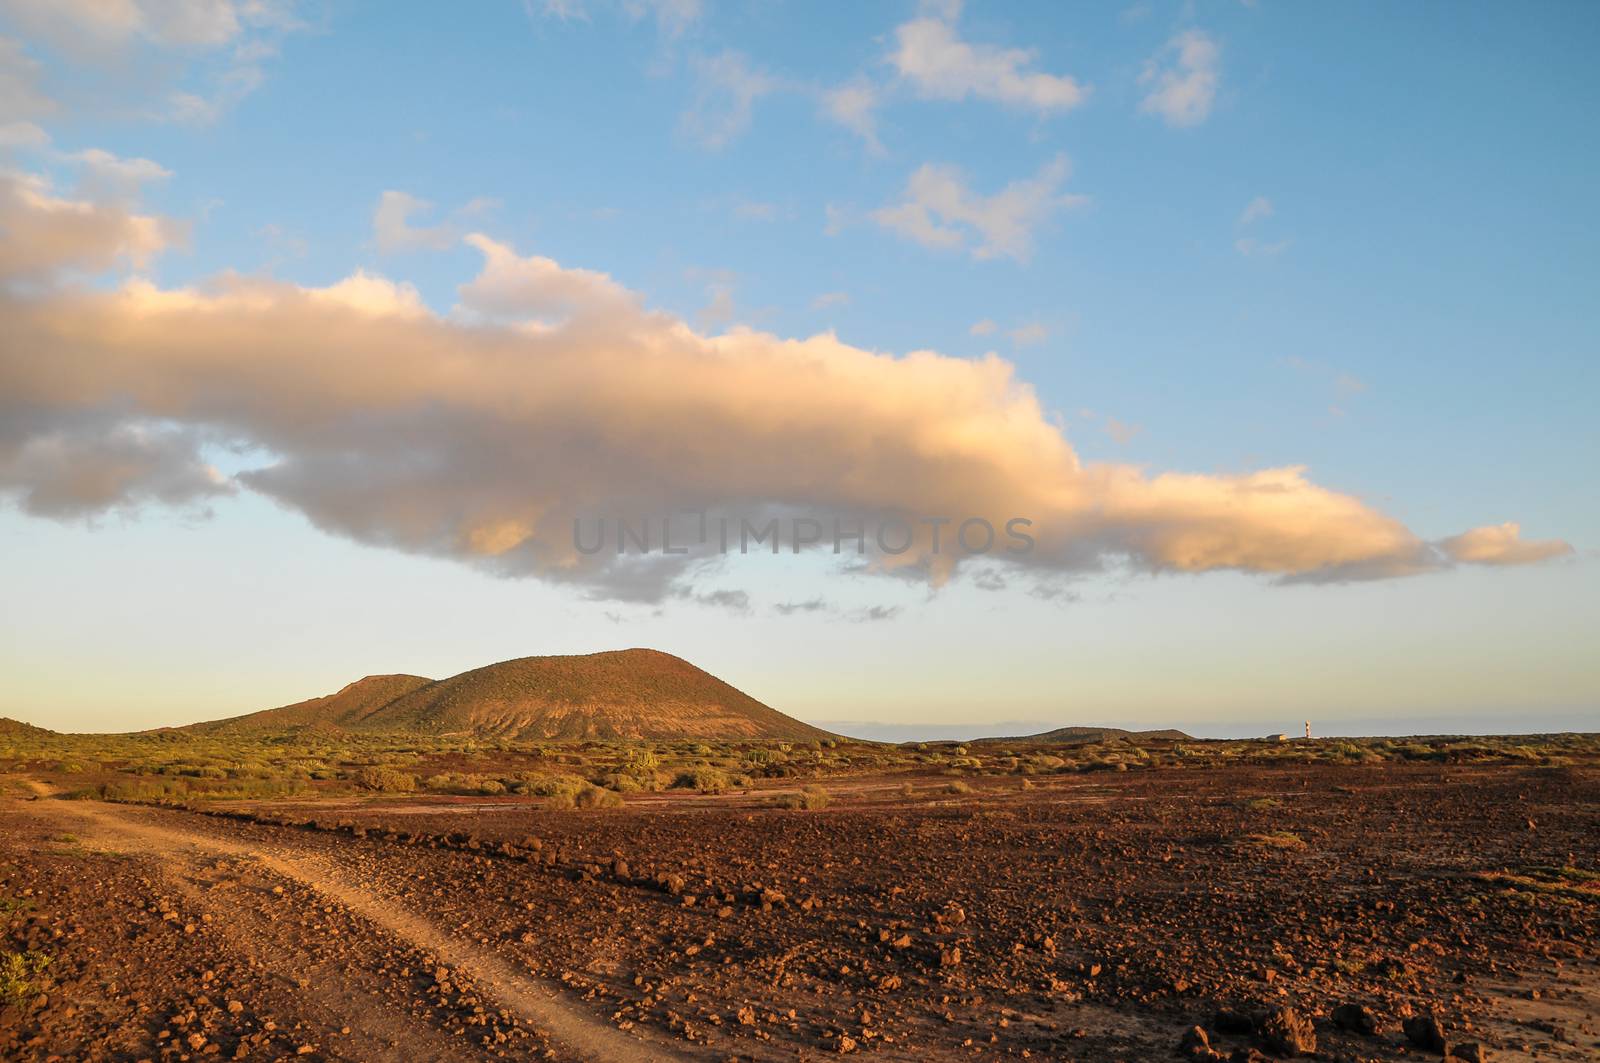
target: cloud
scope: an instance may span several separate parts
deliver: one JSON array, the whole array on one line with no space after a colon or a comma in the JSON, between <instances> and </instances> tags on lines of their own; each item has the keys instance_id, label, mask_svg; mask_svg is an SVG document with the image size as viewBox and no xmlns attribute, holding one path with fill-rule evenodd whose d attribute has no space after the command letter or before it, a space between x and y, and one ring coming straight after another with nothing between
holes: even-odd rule
<instances>
[{"instance_id":1,"label":"cloud","mask_svg":"<svg viewBox=\"0 0 1600 1063\"><path fill-rule=\"evenodd\" d=\"M40 148L48 145L51 138L43 129L31 122L18 121L0 124L0 151L14 150L20 148Z\"/></svg>"},{"instance_id":2,"label":"cloud","mask_svg":"<svg viewBox=\"0 0 1600 1063\"><path fill-rule=\"evenodd\" d=\"M833 607L823 598L815 598L797 602L775 603L773 607L774 611L784 616L793 615L797 613L808 613L828 611Z\"/></svg>"},{"instance_id":3,"label":"cloud","mask_svg":"<svg viewBox=\"0 0 1600 1063\"><path fill-rule=\"evenodd\" d=\"M1086 197L1059 191L1070 170L1065 156L1058 156L1031 178L1012 182L995 195L985 197L970 191L961 172L950 165L924 164L908 180L905 202L876 210L871 216L876 223L924 246L939 249L967 247L971 235L977 237L970 250L975 259L991 259L1004 256L1023 261L1031 255L1034 234L1059 210L1086 202Z\"/></svg>"},{"instance_id":4,"label":"cloud","mask_svg":"<svg viewBox=\"0 0 1600 1063\"><path fill-rule=\"evenodd\" d=\"M1238 220L1238 225L1247 226L1259 220L1270 218L1274 215L1275 211L1271 200L1263 196L1257 196L1244 208Z\"/></svg>"},{"instance_id":5,"label":"cloud","mask_svg":"<svg viewBox=\"0 0 1600 1063\"><path fill-rule=\"evenodd\" d=\"M413 226L410 220L413 215L431 210L433 204L400 191L386 190L381 195L372 218L374 241L379 250L388 253L426 249L441 250L454 245L460 237L449 225Z\"/></svg>"},{"instance_id":6,"label":"cloud","mask_svg":"<svg viewBox=\"0 0 1600 1063\"><path fill-rule=\"evenodd\" d=\"M623 0L611 6L636 23L648 19L654 22L661 35L669 40L674 40L689 30L704 16L703 0ZM566 21L590 22L592 3L588 0L523 0L524 11L531 18L543 17Z\"/></svg>"},{"instance_id":7,"label":"cloud","mask_svg":"<svg viewBox=\"0 0 1600 1063\"><path fill-rule=\"evenodd\" d=\"M1220 79L1220 46L1209 36L1200 30L1188 30L1172 38L1159 56L1148 60L1139 81L1150 88L1140 105L1143 112L1157 115L1171 127L1188 127L1200 124L1210 115Z\"/></svg>"},{"instance_id":8,"label":"cloud","mask_svg":"<svg viewBox=\"0 0 1600 1063\"><path fill-rule=\"evenodd\" d=\"M1573 554L1573 547L1559 540L1525 541L1520 538L1520 526L1513 521L1496 525L1480 527L1440 541L1438 545L1445 555L1457 562L1499 566L1532 563Z\"/></svg>"},{"instance_id":9,"label":"cloud","mask_svg":"<svg viewBox=\"0 0 1600 1063\"><path fill-rule=\"evenodd\" d=\"M781 87L775 78L751 67L747 58L738 52L726 51L714 57L699 57L692 63L698 80L695 104L683 117L684 128L705 146L714 150L724 147L749 127L755 103L763 96Z\"/></svg>"},{"instance_id":10,"label":"cloud","mask_svg":"<svg viewBox=\"0 0 1600 1063\"><path fill-rule=\"evenodd\" d=\"M145 118L207 124L256 89L265 79L264 63L277 55L277 39L301 27L289 0L0 0L0 14L36 45L44 45L71 67L76 88L87 78L110 78L100 91L112 108L129 108L133 98L150 93L147 87L130 92L128 84L155 86L160 102L142 109ZM5 97L4 75L0 75L0 101Z\"/></svg>"},{"instance_id":11,"label":"cloud","mask_svg":"<svg viewBox=\"0 0 1600 1063\"><path fill-rule=\"evenodd\" d=\"M647 18L653 19L660 33L669 39L675 39L689 30L703 17L704 11L702 0L624 0L623 7L628 16L636 20Z\"/></svg>"},{"instance_id":12,"label":"cloud","mask_svg":"<svg viewBox=\"0 0 1600 1063\"><path fill-rule=\"evenodd\" d=\"M1050 327L1038 322L1032 322L1020 326L1010 331L1008 335L1014 345L1019 347L1034 346L1042 343L1050 337Z\"/></svg>"},{"instance_id":13,"label":"cloud","mask_svg":"<svg viewBox=\"0 0 1600 1063\"><path fill-rule=\"evenodd\" d=\"M727 282L715 282L708 286L710 300L707 305L696 314L696 324L703 329L717 329L731 322L735 316L735 307L732 284Z\"/></svg>"},{"instance_id":14,"label":"cloud","mask_svg":"<svg viewBox=\"0 0 1600 1063\"><path fill-rule=\"evenodd\" d=\"M857 80L822 93L822 108L825 116L855 133L874 154L883 154L883 147L877 136L875 111L881 102L880 92L866 80Z\"/></svg>"},{"instance_id":15,"label":"cloud","mask_svg":"<svg viewBox=\"0 0 1600 1063\"><path fill-rule=\"evenodd\" d=\"M1119 445L1127 445L1142 432L1142 426L1137 424L1127 424L1108 415L1104 420L1103 428L1108 436Z\"/></svg>"},{"instance_id":16,"label":"cloud","mask_svg":"<svg viewBox=\"0 0 1600 1063\"><path fill-rule=\"evenodd\" d=\"M1147 571L1237 570L1305 582L1407 575L1465 562L1509 564L1551 555L1553 544L1488 545L1481 529L1435 547L1358 498L1314 484L1299 466L1232 474L1165 472L1080 459L1051 414L1005 360L955 358L920 350L899 357L850 346L828 332L796 340L739 327L708 336L671 314L653 310L607 275L519 253L480 233L465 238L484 258L449 315L429 310L411 286L361 272L325 288L229 273L190 287L163 288L138 278L97 286L56 283L66 267L116 266L134 235L165 224L121 206L61 202L14 178L4 202L6 225L47 232L64 214L94 223L70 248L49 240L5 241L8 283L0 288L0 397L6 491L38 513L67 514L202 497L237 485L304 514L318 529L377 547L459 560L494 573L575 585L590 596L654 602L681 594L707 556L584 554L573 541L574 520L605 516L633 521L685 510L752 522L783 514L854 520L934 516L1031 519L1032 553L985 556L985 562L1047 578L1114 565ZM960 565L955 551L934 552L926 524L901 555L868 549L870 570L943 583ZM202 440L260 456L224 485L203 470Z\"/></svg>"},{"instance_id":17,"label":"cloud","mask_svg":"<svg viewBox=\"0 0 1600 1063\"><path fill-rule=\"evenodd\" d=\"M743 220L762 221L772 221L778 216L778 208L770 203L754 201L740 200L734 204L733 209L734 216Z\"/></svg>"},{"instance_id":18,"label":"cloud","mask_svg":"<svg viewBox=\"0 0 1600 1063\"><path fill-rule=\"evenodd\" d=\"M992 334L997 331L998 326L993 320L985 318L980 320L972 325L968 330L970 335L977 336L983 336Z\"/></svg>"},{"instance_id":19,"label":"cloud","mask_svg":"<svg viewBox=\"0 0 1600 1063\"><path fill-rule=\"evenodd\" d=\"M37 60L28 55L21 41L0 35L0 124L20 123L27 119L39 118L54 111L57 104L39 86L41 67Z\"/></svg>"},{"instance_id":20,"label":"cloud","mask_svg":"<svg viewBox=\"0 0 1600 1063\"><path fill-rule=\"evenodd\" d=\"M850 304L851 298L847 292L839 291L833 291L820 294L812 300L810 305L813 310L823 310L838 306L846 306Z\"/></svg>"},{"instance_id":21,"label":"cloud","mask_svg":"<svg viewBox=\"0 0 1600 1063\"><path fill-rule=\"evenodd\" d=\"M903 609L899 606L871 606L857 609L847 614L847 619L853 622L879 622L893 619L900 614Z\"/></svg>"},{"instance_id":22,"label":"cloud","mask_svg":"<svg viewBox=\"0 0 1600 1063\"><path fill-rule=\"evenodd\" d=\"M945 17L922 17L900 25L895 32L896 46L889 56L890 64L924 97L953 100L972 97L1044 112L1068 110L1083 103L1088 90L1071 77L1028 70L1036 58L1034 50L1006 48L963 42Z\"/></svg>"},{"instance_id":23,"label":"cloud","mask_svg":"<svg viewBox=\"0 0 1600 1063\"><path fill-rule=\"evenodd\" d=\"M81 168L82 191L92 197L105 198L135 198L144 185L170 178L171 172L159 164L144 158L122 158L100 149L87 149L64 157Z\"/></svg>"},{"instance_id":24,"label":"cloud","mask_svg":"<svg viewBox=\"0 0 1600 1063\"><path fill-rule=\"evenodd\" d=\"M237 38L254 11L281 6L259 2L237 3L232 0L2 0L0 9L10 20L62 50L81 54L121 49L141 40L168 47L217 48Z\"/></svg>"},{"instance_id":25,"label":"cloud","mask_svg":"<svg viewBox=\"0 0 1600 1063\"><path fill-rule=\"evenodd\" d=\"M24 282L49 283L70 275L98 274L125 264L141 269L161 251L186 240L187 228L182 222L131 212L118 205L99 201L62 198L55 194L48 180L41 176L0 170L0 280L0 284Z\"/></svg>"},{"instance_id":26,"label":"cloud","mask_svg":"<svg viewBox=\"0 0 1600 1063\"><path fill-rule=\"evenodd\" d=\"M183 428L171 429L138 422L111 425L91 416L69 426L53 426L16 442L0 431L0 492L13 494L22 510L33 515L61 519L87 516L117 508L135 508L146 503L181 505L232 493L236 488L213 466L204 461L199 454L202 433Z\"/></svg>"},{"instance_id":27,"label":"cloud","mask_svg":"<svg viewBox=\"0 0 1600 1063\"><path fill-rule=\"evenodd\" d=\"M1252 235L1239 235L1233 244L1238 253L1247 257L1273 257L1288 249L1292 242L1287 239L1273 241L1260 239ZM1263 196L1257 196L1248 203L1238 218L1237 225L1238 230L1245 230L1275 216L1275 208L1271 200Z\"/></svg>"}]
</instances>

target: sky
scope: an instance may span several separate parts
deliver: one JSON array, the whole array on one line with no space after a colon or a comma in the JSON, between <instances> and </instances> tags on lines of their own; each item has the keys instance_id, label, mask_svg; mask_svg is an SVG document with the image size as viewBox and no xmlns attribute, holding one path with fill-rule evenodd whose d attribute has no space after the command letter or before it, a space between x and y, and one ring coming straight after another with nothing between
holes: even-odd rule
<instances>
[{"instance_id":1,"label":"sky","mask_svg":"<svg viewBox=\"0 0 1600 1063\"><path fill-rule=\"evenodd\" d=\"M0 0L0 714L66 730L125 730L218 717L325 694L366 673L446 675L507 657L650 646L681 655L783 711L851 734L930 738L1084 724L1183 728L1196 735L1436 733L1600 729L1600 507L1594 487L1600 353L1598 8L1579 4L821 4L700 0L534 0L461 6L267 0ZM733 527L734 549L662 550L701 516ZM739 552L739 529L776 520L781 544ZM654 530L653 550L615 550L617 523Z\"/></svg>"}]
</instances>

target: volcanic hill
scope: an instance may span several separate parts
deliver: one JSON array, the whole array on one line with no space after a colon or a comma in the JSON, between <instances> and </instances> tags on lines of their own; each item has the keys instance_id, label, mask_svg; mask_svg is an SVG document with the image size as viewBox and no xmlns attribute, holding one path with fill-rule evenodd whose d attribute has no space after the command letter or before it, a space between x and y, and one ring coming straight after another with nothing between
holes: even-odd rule
<instances>
[{"instance_id":1,"label":"volcanic hill","mask_svg":"<svg viewBox=\"0 0 1600 1063\"><path fill-rule=\"evenodd\" d=\"M530 657L496 663L438 681L410 675L368 676L334 694L234 718L192 725L184 730L214 734L334 727L352 731L466 734L521 739L820 739L834 736L773 709L680 658L647 648L579 655Z\"/></svg>"}]
</instances>

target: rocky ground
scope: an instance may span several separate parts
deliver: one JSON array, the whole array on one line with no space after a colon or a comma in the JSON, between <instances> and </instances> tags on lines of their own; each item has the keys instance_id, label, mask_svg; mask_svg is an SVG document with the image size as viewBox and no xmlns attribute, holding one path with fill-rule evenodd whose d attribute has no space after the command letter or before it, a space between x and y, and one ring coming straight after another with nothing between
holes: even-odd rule
<instances>
[{"instance_id":1,"label":"rocky ground","mask_svg":"<svg viewBox=\"0 0 1600 1063\"><path fill-rule=\"evenodd\" d=\"M1388 765L1143 771L973 780L970 793L937 775L835 782L828 808L785 809L746 796L650 795L620 810L544 811L524 800L398 800L234 807L222 814L59 800L14 786L0 802L1 1056L6 1059L802 1059L853 1053L895 1059L1135 1060L1299 1055L1323 1059L1467 1058L1574 1060L1600 1058L1600 771L1590 767Z\"/></svg>"}]
</instances>

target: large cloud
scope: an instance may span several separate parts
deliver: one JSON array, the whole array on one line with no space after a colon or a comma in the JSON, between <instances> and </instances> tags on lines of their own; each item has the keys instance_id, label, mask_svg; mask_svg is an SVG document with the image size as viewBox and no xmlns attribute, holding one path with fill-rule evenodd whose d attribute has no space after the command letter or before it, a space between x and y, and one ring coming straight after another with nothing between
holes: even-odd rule
<instances>
[{"instance_id":1,"label":"large cloud","mask_svg":"<svg viewBox=\"0 0 1600 1063\"><path fill-rule=\"evenodd\" d=\"M137 214L116 203L65 199L54 194L48 181L35 175L0 169L0 283L49 282L68 271L99 273L123 263L141 266L162 250L185 237L184 225L160 217Z\"/></svg>"},{"instance_id":2,"label":"large cloud","mask_svg":"<svg viewBox=\"0 0 1600 1063\"><path fill-rule=\"evenodd\" d=\"M1000 560L1043 572L1096 568L1109 560L1154 571L1244 570L1293 579L1347 579L1409 574L1459 561L1537 560L1548 545L1515 550L1516 528L1501 529L1491 558L1469 532L1442 551L1357 499L1313 484L1299 467L1239 475L1149 474L1133 466L1082 462L1030 388L998 357L967 361L922 350L898 357L852 347L829 333L796 340L743 329L709 337L639 299L609 276L518 253L480 233L466 238L485 258L450 315L433 313L410 287L361 273L326 289L225 275L197 288L164 289L136 279L109 290L38 282L147 252L150 221L111 205L73 207L100 221L71 240L8 241L8 275L36 281L0 294L0 481L37 513L74 514L151 498L175 503L227 490L199 457L201 441L230 442L270 456L237 481L303 512L321 528L370 544L473 561L505 573L579 582L597 594L650 598L676 593L701 555L626 557L574 549L575 518L655 516L690 509L752 522L771 514L862 519L939 517L1032 520L1036 549ZM933 552L931 526L921 525L913 548L875 561L939 581L959 562L956 551ZM35 232L68 208L26 185L14 189L3 224Z\"/></svg>"}]
</instances>

